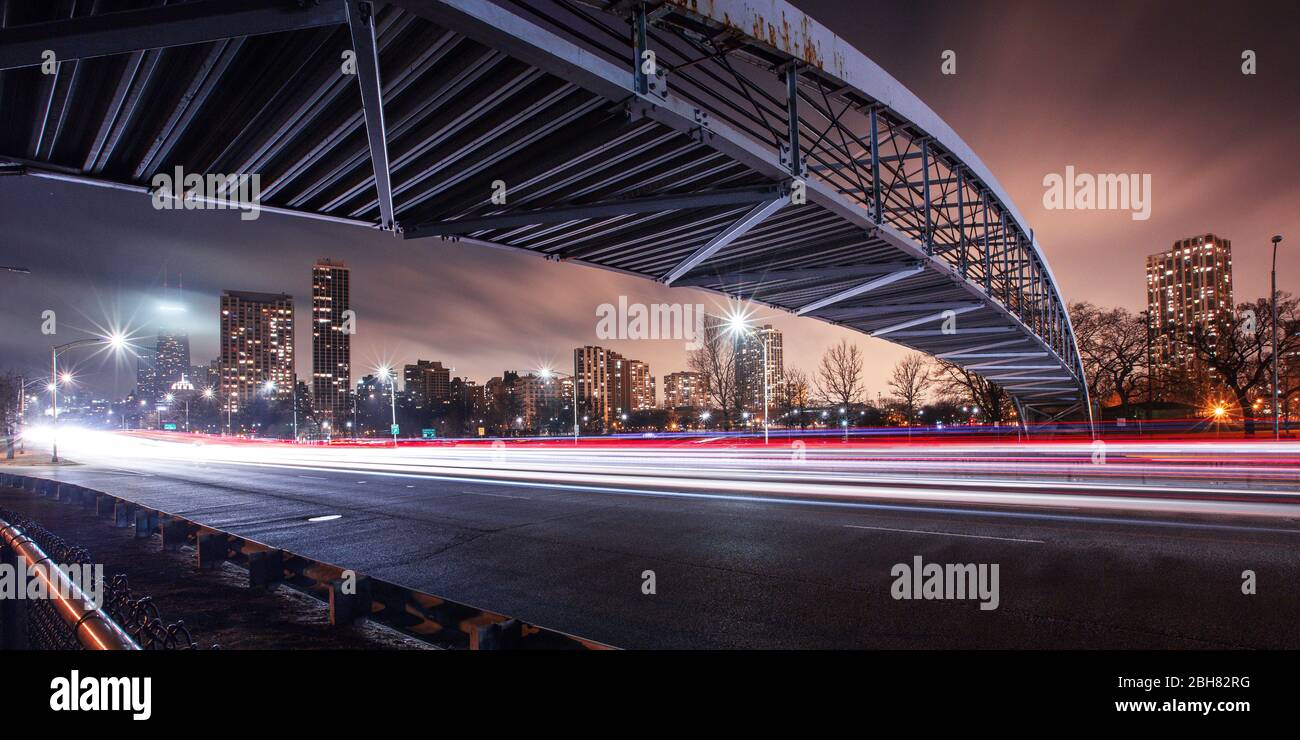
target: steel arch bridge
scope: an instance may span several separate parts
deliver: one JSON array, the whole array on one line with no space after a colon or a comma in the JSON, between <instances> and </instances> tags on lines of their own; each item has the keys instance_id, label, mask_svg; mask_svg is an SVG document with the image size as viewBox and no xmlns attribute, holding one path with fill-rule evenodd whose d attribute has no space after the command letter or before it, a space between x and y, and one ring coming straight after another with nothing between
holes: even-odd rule
<instances>
[{"instance_id":1,"label":"steel arch bridge","mask_svg":"<svg viewBox=\"0 0 1300 740\"><path fill-rule=\"evenodd\" d=\"M155 175L174 171L260 175L262 210L391 231L405 240L438 237L476 246L502 246L742 298L893 341L962 366L1007 389L1023 413L1091 415L1087 384L1064 301L1031 231L986 166L932 110L865 56L783 0L293 0L0 0L0 173L60 179L152 194ZM506 205L491 200L504 185Z\"/></svg>"}]
</instances>

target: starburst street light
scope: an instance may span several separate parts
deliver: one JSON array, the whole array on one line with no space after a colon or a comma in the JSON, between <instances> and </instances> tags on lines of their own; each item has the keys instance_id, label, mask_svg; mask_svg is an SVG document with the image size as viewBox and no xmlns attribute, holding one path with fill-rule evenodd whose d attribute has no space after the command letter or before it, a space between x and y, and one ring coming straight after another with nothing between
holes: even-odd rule
<instances>
[{"instance_id":1,"label":"starburst street light","mask_svg":"<svg viewBox=\"0 0 1300 740\"><path fill-rule=\"evenodd\" d=\"M395 383L396 375L392 368L386 365L376 368L376 375L381 378L388 381L390 386L391 425L390 430L392 433L394 449L398 447L398 426L396 421L395 404Z\"/></svg>"},{"instance_id":2,"label":"starburst street light","mask_svg":"<svg viewBox=\"0 0 1300 740\"><path fill-rule=\"evenodd\" d=\"M51 369L49 389L51 394L52 432L52 448L51 463L59 463L57 442L58 422L58 390L57 385L60 378L66 383L71 383L73 375L68 372L60 373L58 367L58 357L62 353L75 348L95 345L106 346L110 351L119 352L128 347L128 340L125 334L115 330L103 335L73 341L51 347Z\"/></svg>"},{"instance_id":3,"label":"starburst street light","mask_svg":"<svg viewBox=\"0 0 1300 740\"><path fill-rule=\"evenodd\" d=\"M570 378L572 380L573 394L573 420L574 442L577 446L580 430L578 414L577 377L573 375L565 373L561 373L549 367L542 367L538 369L538 376L544 381L548 382L558 377L563 376Z\"/></svg>"}]
</instances>

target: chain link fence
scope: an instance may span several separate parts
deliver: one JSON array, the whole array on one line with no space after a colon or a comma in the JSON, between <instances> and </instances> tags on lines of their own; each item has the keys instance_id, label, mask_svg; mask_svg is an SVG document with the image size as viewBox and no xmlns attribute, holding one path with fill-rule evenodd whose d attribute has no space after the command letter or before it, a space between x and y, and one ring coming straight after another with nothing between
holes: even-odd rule
<instances>
[{"instance_id":1,"label":"chain link fence","mask_svg":"<svg viewBox=\"0 0 1300 740\"><path fill-rule=\"evenodd\" d=\"M190 650L199 649L183 621L165 622L151 597L135 592L124 573L101 579L96 583L102 594L101 611L135 641L142 650ZM15 598L0 611L0 638L5 646L39 650L80 650L86 647L76 634L83 620L72 621L60 611L61 601L57 595L51 593L48 598L37 599ZM21 514L0 508L0 517L9 527L18 529L45 553L48 566L93 566L95 561L85 548L68 542ZM5 562L26 568L26 562L20 557L15 558L13 549L0 542Z\"/></svg>"}]
</instances>

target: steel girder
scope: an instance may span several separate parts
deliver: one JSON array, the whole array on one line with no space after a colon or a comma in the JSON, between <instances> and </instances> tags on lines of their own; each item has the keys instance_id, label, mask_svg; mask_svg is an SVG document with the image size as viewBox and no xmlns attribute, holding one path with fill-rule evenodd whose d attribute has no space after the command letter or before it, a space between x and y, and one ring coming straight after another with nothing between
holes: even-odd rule
<instances>
[{"instance_id":1,"label":"steel girder","mask_svg":"<svg viewBox=\"0 0 1300 740\"><path fill-rule=\"evenodd\" d=\"M197 172L260 172L265 210L393 230L405 236L453 235L465 244L502 246L741 297L886 338L990 375L989 359L1029 357L1058 369L1067 382L1009 388L1024 404L1089 408L1084 377L1065 307L1046 262L1013 205L978 158L928 107L849 45L781 0L723 0L576 4L549 0L397 0L390 4L327 0L304 8L273 1L143 6L146 0L102 0L91 10L9 0L0 36L34 46L56 39L79 66L57 83L29 66L0 74L0 157L35 175L148 192L150 176L178 165ZM726 201L726 193L791 193L802 188L807 200ZM338 71L339 54L352 48L358 56L361 83ZM488 202L496 180L509 182L509 206ZM142 32L150 20L180 30L164 39ZM656 53L657 72L641 74L638 51Z\"/></svg>"}]
</instances>

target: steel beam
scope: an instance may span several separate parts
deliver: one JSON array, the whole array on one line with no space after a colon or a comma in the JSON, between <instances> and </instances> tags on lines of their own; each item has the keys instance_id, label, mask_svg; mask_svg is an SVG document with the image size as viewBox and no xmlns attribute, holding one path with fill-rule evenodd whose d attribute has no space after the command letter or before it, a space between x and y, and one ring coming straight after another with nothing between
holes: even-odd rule
<instances>
[{"instance_id":1,"label":"steel beam","mask_svg":"<svg viewBox=\"0 0 1300 740\"><path fill-rule=\"evenodd\" d=\"M302 3L291 0L200 0L163 7L106 13L59 21L0 28L0 70L41 65L44 51L52 51L59 62L98 57L144 50L211 42L231 38L297 30L345 23L345 13L342 0L323 0L318 3Z\"/></svg>"},{"instance_id":2,"label":"steel beam","mask_svg":"<svg viewBox=\"0 0 1300 740\"><path fill-rule=\"evenodd\" d=\"M975 309L973 308L967 308L963 309L952 309L927 315L892 325L884 328L868 332L872 336L880 336L919 325L943 319L946 313L950 312L955 315L962 314ZM955 329L947 334L954 334L961 329ZM995 329L1000 329L1000 327L991 327ZM941 329L939 333L943 333Z\"/></svg>"},{"instance_id":3,"label":"steel beam","mask_svg":"<svg viewBox=\"0 0 1300 740\"><path fill-rule=\"evenodd\" d=\"M919 263L906 269L878 277L872 280L810 303L798 309L795 313L801 316L826 306L841 302L886 286L898 281L918 274L924 271L924 265Z\"/></svg>"},{"instance_id":4,"label":"steel beam","mask_svg":"<svg viewBox=\"0 0 1300 740\"><path fill-rule=\"evenodd\" d=\"M467 234L473 232L542 224L606 218L643 213L657 213L677 210L751 204L765 204L779 199L784 203L784 197L779 188L751 188L745 189L708 191L583 204L569 204L533 210L500 213L487 216L426 223L407 228L403 233L403 238L420 238L434 236Z\"/></svg>"},{"instance_id":5,"label":"steel beam","mask_svg":"<svg viewBox=\"0 0 1300 740\"><path fill-rule=\"evenodd\" d=\"M964 349L951 351L936 355L936 359L942 360L962 356L966 356L972 353L983 352L994 349L1022 344L1029 340L1027 337L1010 340L1004 340L996 342L988 343Z\"/></svg>"},{"instance_id":6,"label":"steel beam","mask_svg":"<svg viewBox=\"0 0 1300 740\"><path fill-rule=\"evenodd\" d=\"M742 236L785 205L787 199L783 197L759 203L741 218L729 226L691 254L663 277L664 284L672 285L674 281L723 248Z\"/></svg>"},{"instance_id":7,"label":"steel beam","mask_svg":"<svg viewBox=\"0 0 1300 740\"><path fill-rule=\"evenodd\" d=\"M829 320L850 320L895 313L928 312L964 308L983 308L983 304L967 302L920 302L916 303L899 303L876 305L835 308L819 312L817 317Z\"/></svg>"},{"instance_id":8,"label":"steel beam","mask_svg":"<svg viewBox=\"0 0 1300 740\"><path fill-rule=\"evenodd\" d=\"M1017 327L986 327L958 328L951 331L945 331L941 329L927 330L903 330L890 332L893 337L928 337L974 335L1003 334L1017 332ZM930 320L936 320L940 317L926 317ZM869 333L873 336L877 334L873 332Z\"/></svg>"},{"instance_id":9,"label":"steel beam","mask_svg":"<svg viewBox=\"0 0 1300 740\"><path fill-rule=\"evenodd\" d=\"M1051 354L1047 352L968 352L958 353L964 359L1010 359L1043 357L1047 357ZM1054 369L1060 366L1057 365L1046 366ZM997 367L993 364L989 364L988 367Z\"/></svg>"},{"instance_id":10,"label":"steel beam","mask_svg":"<svg viewBox=\"0 0 1300 740\"><path fill-rule=\"evenodd\" d=\"M849 279L874 275L886 274L907 268L915 263L911 262L899 263L869 264L826 267L766 270L744 270L718 273L714 274L686 275L673 283L680 287L696 287L723 284L771 283L789 281L816 280L842 282Z\"/></svg>"},{"instance_id":11,"label":"steel beam","mask_svg":"<svg viewBox=\"0 0 1300 740\"><path fill-rule=\"evenodd\" d=\"M374 4L363 0L346 0L346 13L357 64L356 74L360 88L370 152L380 212L380 226L385 230L395 230L394 210L379 64L379 55L376 37Z\"/></svg>"}]
</instances>

